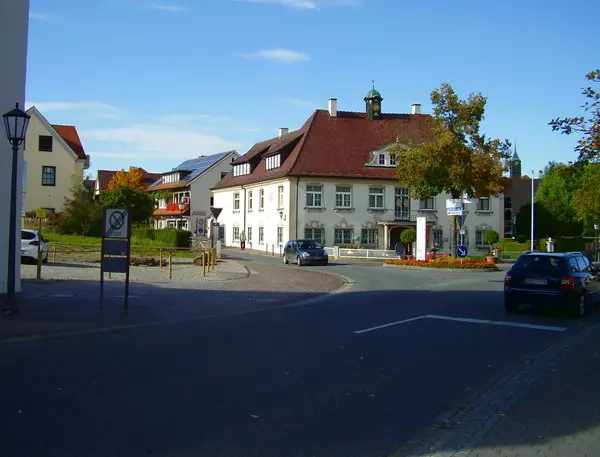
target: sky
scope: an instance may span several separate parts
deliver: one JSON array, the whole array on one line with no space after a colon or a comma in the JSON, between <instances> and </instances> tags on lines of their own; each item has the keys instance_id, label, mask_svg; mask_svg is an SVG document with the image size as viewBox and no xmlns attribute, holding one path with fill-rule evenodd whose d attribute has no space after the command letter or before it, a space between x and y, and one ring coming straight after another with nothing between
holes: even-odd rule
<instances>
[{"instance_id":1,"label":"sky","mask_svg":"<svg viewBox=\"0 0 600 457\"><path fill-rule=\"evenodd\" d=\"M86 174L95 178L98 169L118 170L136 166L156 173L168 171L189 158L235 149L242 155L256 142L277 136L278 128L299 129L315 109L327 109L328 98L338 98L338 110L365 111L363 99L373 84L383 94L382 112L408 113L413 103L420 103L424 113L431 113L430 92L445 82L450 83L462 99L479 92L488 98L482 130L487 136L510 140L516 144L525 174L545 168L549 161L576 161L575 138L553 132L547 123L557 117L581 115L585 74L600 66L596 34L600 3L596 0L510 0L498 1L460 0L453 2L438 0L111 0L30 0L30 16L26 102L37 107L50 123L75 125L92 163Z\"/></svg>"}]
</instances>

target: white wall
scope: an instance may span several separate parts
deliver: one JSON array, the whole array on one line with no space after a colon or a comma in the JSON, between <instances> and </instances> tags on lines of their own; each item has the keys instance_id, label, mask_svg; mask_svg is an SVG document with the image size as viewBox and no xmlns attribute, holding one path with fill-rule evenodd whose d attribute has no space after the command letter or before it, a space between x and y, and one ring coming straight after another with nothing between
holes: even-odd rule
<instances>
[{"instance_id":1,"label":"white wall","mask_svg":"<svg viewBox=\"0 0 600 457\"><path fill-rule=\"evenodd\" d=\"M353 240L360 240L362 228L378 229L379 248L390 248L393 243L385 243L384 226L378 222L393 221L395 214L395 188L400 187L396 181L370 181L351 179L302 178L298 184L298 233L296 234L295 214L296 200L296 177L282 180L245 186L246 197L249 190L253 191L254 204L251 212L245 211L246 220L244 225L244 189L240 187L215 191L215 207L224 208L218 221L226 227L226 245L239 246L239 241L233 239L233 227L253 227L252 248L263 250L268 245L277 244L277 226L284 226L284 241L293 238L304 238L306 227L324 228L325 244L331 247L334 243L334 227L353 228ZM477 199L466 205L466 244L472 254L483 254L486 248L477 249L475 243L476 230L494 229L500 233L502 225L503 198L490 198L490 211L476 211ZM430 211L420 211L419 199L410 199L411 221L404 226L415 227L417 216L426 216L428 221L428 234L431 238L433 229L442 230L443 240L441 253L448 253L450 248L451 226L451 217L446 215L445 206L448 195L439 195L434 198L434 209ZM352 186L352 204L350 210L335 209L335 197L337 185ZM311 184L323 186L322 209L306 208L306 186ZM384 186L384 211L372 211L368 209L369 189L371 185ZM284 185L285 204L281 217L277 206L277 187ZM262 187L265 191L265 207L263 211L258 210L259 191ZM240 211L233 211L233 196L236 191L240 193ZM264 243L258 243L258 230L260 226L264 226ZM432 238L426 247L431 247Z\"/></svg>"},{"instance_id":2,"label":"white wall","mask_svg":"<svg viewBox=\"0 0 600 457\"><path fill-rule=\"evenodd\" d=\"M0 116L14 108L15 102L19 102L20 106L24 111L28 28L29 0L0 0L0 42L2 46L0 53L0 73L1 77L0 92ZM0 201L10 202L12 154L12 149L5 136L4 127L2 122L0 136ZM3 215L0 219L0 294L5 294L7 290L8 239L9 227L9 206L4 204ZM16 235L20 240L20 217L22 205L22 171L23 153L21 148L18 159L19 169L17 175L17 226ZM20 255L16 255L16 265L17 279L16 290L20 292ZM21 244L16 242L17 248Z\"/></svg>"}]
</instances>

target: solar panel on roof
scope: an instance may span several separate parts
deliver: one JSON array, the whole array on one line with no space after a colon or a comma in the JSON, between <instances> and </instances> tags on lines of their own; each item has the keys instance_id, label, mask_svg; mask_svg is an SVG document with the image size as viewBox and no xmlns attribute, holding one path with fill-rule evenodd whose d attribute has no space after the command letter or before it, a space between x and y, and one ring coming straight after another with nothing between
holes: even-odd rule
<instances>
[{"instance_id":1,"label":"solar panel on roof","mask_svg":"<svg viewBox=\"0 0 600 457\"><path fill-rule=\"evenodd\" d=\"M151 184L150 183L149 187L153 187L160 184L161 182L162 184L162 178L159 179L155 181Z\"/></svg>"},{"instance_id":2,"label":"solar panel on roof","mask_svg":"<svg viewBox=\"0 0 600 457\"><path fill-rule=\"evenodd\" d=\"M183 178L184 181L190 181L194 179L199 175L209 168L214 164L230 153L231 152L224 152L204 157L200 157L193 159L188 160L182 163L173 169L173 171L182 170L188 170L192 171L189 175Z\"/></svg>"}]
</instances>

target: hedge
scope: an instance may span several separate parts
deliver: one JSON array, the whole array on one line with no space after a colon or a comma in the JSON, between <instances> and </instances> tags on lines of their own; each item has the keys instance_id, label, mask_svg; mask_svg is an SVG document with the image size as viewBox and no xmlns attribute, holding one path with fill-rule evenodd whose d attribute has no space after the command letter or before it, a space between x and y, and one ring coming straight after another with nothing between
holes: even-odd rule
<instances>
[{"instance_id":1,"label":"hedge","mask_svg":"<svg viewBox=\"0 0 600 457\"><path fill-rule=\"evenodd\" d=\"M142 227L138 228L134 228L131 236L140 239L146 239L158 241L165 243L169 247L186 248L190 246L191 236L191 232L186 230L181 230L170 228L156 230L151 228Z\"/></svg>"},{"instance_id":2,"label":"hedge","mask_svg":"<svg viewBox=\"0 0 600 457\"><path fill-rule=\"evenodd\" d=\"M568 237L563 237L552 238L555 242L555 252L570 252L577 251L577 252L585 250L585 240L581 237ZM543 251L547 251L547 238L542 239L538 239L536 244L538 244L537 248Z\"/></svg>"}]
</instances>

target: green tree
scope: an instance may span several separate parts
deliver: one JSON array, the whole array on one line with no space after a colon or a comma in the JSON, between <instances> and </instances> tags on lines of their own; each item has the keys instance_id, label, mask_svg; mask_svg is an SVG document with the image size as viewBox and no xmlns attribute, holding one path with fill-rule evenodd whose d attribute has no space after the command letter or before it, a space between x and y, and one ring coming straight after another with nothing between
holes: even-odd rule
<instances>
[{"instance_id":1,"label":"green tree","mask_svg":"<svg viewBox=\"0 0 600 457\"><path fill-rule=\"evenodd\" d=\"M395 145L391 152L399 157L397 171L398 180L408 188L414 198L424 198L443 193L449 194L454 198L459 198L464 195L480 197L501 194L507 181L503 174L507 171L507 161L510 144L508 140L490 139L480 132L480 124L484 117L487 98L480 94L470 94L466 100L461 100L449 84L443 83L440 88L431 92L431 100L434 107L435 124L432 139L420 143L410 142L406 145ZM450 250L455 252L457 227L457 217L453 216Z\"/></svg>"},{"instance_id":2,"label":"green tree","mask_svg":"<svg viewBox=\"0 0 600 457\"><path fill-rule=\"evenodd\" d=\"M561 133L569 135L573 133L581 135L574 150L578 153L578 160L583 162L600 160L600 93L591 87L582 88L582 93L587 99L583 106L585 112L590 113L588 118L583 116L575 117L557 118L552 120L549 124L553 131L560 131ZM586 80L595 83L600 83L600 69L596 69L585 76Z\"/></svg>"},{"instance_id":3,"label":"green tree","mask_svg":"<svg viewBox=\"0 0 600 457\"><path fill-rule=\"evenodd\" d=\"M573 233L566 229L557 221L552 213L547 209L545 205L536 202L535 207L535 235L536 239L543 238L550 236L554 237L564 235L572 235ZM531 236L531 203L525 203L519 210L516 216L515 230L521 240L528 240ZM577 234L581 233L580 229Z\"/></svg>"},{"instance_id":4,"label":"green tree","mask_svg":"<svg viewBox=\"0 0 600 457\"><path fill-rule=\"evenodd\" d=\"M544 179L539 184L536 190L536 202L544 206L553 216L558 224L556 236L562 234L567 235L574 235L573 230L577 234L581 234L581 228L578 224L574 223L575 212L573 206L573 197L576 190L580 188L583 169L582 164L566 165L562 163L552 162L545 168Z\"/></svg>"},{"instance_id":5,"label":"green tree","mask_svg":"<svg viewBox=\"0 0 600 457\"><path fill-rule=\"evenodd\" d=\"M582 170L579 188L574 191L572 204L575 219L584 224L585 234L594 234L593 227L594 224L600 223L600 163L589 163L584 165Z\"/></svg>"},{"instance_id":6,"label":"green tree","mask_svg":"<svg viewBox=\"0 0 600 457\"><path fill-rule=\"evenodd\" d=\"M495 245L499 242L500 238L500 237L497 231L490 229L491 230L486 230L483 235L483 241L488 245L489 249L489 253L491 256Z\"/></svg>"},{"instance_id":7,"label":"green tree","mask_svg":"<svg viewBox=\"0 0 600 457\"><path fill-rule=\"evenodd\" d=\"M141 190L137 190L129 187L118 187L112 190L100 193L100 200L103 207L124 208L131 208L131 216L133 222L146 222L152 216L155 206L155 199L145 191Z\"/></svg>"},{"instance_id":8,"label":"green tree","mask_svg":"<svg viewBox=\"0 0 600 457\"><path fill-rule=\"evenodd\" d=\"M102 212L102 208L98 201L94 199L93 191L85 187L81 179L75 179L70 190L72 196L64 199L63 211L56 222L62 232L80 235L98 235L101 228Z\"/></svg>"}]
</instances>

